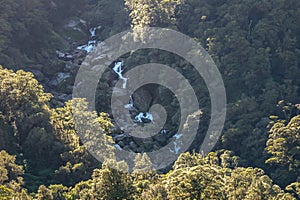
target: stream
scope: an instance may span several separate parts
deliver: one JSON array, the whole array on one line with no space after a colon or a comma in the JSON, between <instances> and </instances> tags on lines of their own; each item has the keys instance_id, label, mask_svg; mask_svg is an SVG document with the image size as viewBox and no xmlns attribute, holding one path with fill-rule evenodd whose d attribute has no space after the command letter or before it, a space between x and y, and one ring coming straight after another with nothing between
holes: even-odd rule
<instances>
[{"instance_id":1,"label":"stream","mask_svg":"<svg viewBox=\"0 0 300 200\"><path fill-rule=\"evenodd\" d=\"M77 46L73 53L64 53L60 51L56 51L58 58L66 62L74 62L75 58L73 57L80 52L85 52L85 55L91 53L96 48L97 44L101 42L97 40L97 30L101 29L101 26L96 26L89 29L90 36L88 41L84 44ZM143 147L143 143L139 143L138 141L122 131L116 127L115 130L118 130L113 134L113 138L116 144L114 145L117 150L125 150L140 151L144 152ZM179 154L180 152L182 141L181 143L180 139L183 135L178 133L175 134L164 128L153 138L157 138L153 142L157 142L159 146L169 142L173 143L173 147L169 149L170 153ZM141 124L150 123L155 120L152 114L148 112L139 112L138 110L135 106L134 99L132 95L131 95L128 103L124 107L131 113L132 120L137 124ZM125 61L116 61L112 69L116 75L117 73L118 79L122 80L122 88L126 89L128 78L124 76L124 72L126 68ZM57 73L53 80L49 82L55 88L58 83L62 82L66 79L71 77L71 73L67 72L61 72ZM59 95L65 97L65 94L61 94ZM138 112L130 112L134 110ZM70 94L67 98L70 99Z\"/></svg>"}]
</instances>

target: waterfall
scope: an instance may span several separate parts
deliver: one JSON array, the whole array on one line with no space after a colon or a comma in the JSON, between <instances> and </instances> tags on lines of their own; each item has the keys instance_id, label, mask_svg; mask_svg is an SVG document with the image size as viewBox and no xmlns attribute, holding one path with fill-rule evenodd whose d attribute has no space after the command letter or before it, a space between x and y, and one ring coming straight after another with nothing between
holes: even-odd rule
<instances>
[{"instance_id":1,"label":"waterfall","mask_svg":"<svg viewBox=\"0 0 300 200\"><path fill-rule=\"evenodd\" d=\"M182 144L182 141L176 141L179 140L183 135L179 133L177 133L172 137L175 138L175 141L173 142L174 146L174 150L169 148L169 151L176 154L179 154L179 149L180 151L181 147L179 144Z\"/></svg>"},{"instance_id":2,"label":"waterfall","mask_svg":"<svg viewBox=\"0 0 300 200\"><path fill-rule=\"evenodd\" d=\"M123 71L122 67L124 63L123 61L118 61L120 62L116 62L114 67L113 68L114 72L118 74L119 78L123 80L123 83L122 88L124 88L125 90L127 82L127 78L123 77L122 73Z\"/></svg>"},{"instance_id":3,"label":"waterfall","mask_svg":"<svg viewBox=\"0 0 300 200\"><path fill-rule=\"evenodd\" d=\"M83 50L87 52L88 53L92 52L97 44L97 40L93 40L93 39L96 35L96 30L101 28L101 26L97 26L99 27L93 27L89 29L90 34L90 38L92 38L86 43L88 44L82 45L77 47L76 49L81 50Z\"/></svg>"},{"instance_id":4,"label":"waterfall","mask_svg":"<svg viewBox=\"0 0 300 200\"><path fill-rule=\"evenodd\" d=\"M140 113L135 117L135 121L138 123L142 123L146 121L153 121L153 117L150 113L146 112L147 113Z\"/></svg>"},{"instance_id":5,"label":"waterfall","mask_svg":"<svg viewBox=\"0 0 300 200\"><path fill-rule=\"evenodd\" d=\"M131 95L130 98L130 99L128 104L124 106L126 109L132 110L134 107L133 103L133 99Z\"/></svg>"}]
</instances>

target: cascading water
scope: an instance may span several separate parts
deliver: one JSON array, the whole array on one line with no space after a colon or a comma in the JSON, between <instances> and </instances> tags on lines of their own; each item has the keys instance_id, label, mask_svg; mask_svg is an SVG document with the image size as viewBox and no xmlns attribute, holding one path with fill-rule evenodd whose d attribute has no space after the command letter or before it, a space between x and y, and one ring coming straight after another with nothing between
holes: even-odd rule
<instances>
[{"instance_id":1,"label":"cascading water","mask_svg":"<svg viewBox=\"0 0 300 200\"><path fill-rule=\"evenodd\" d=\"M95 38L96 34L96 30L101 28L101 26L97 26L99 27L93 27L89 29L90 35L90 40L86 43L88 44L82 45L77 47L76 49L81 50L83 50L87 52L88 53L92 52L96 46L97 44L97 40L92 39Z\"/></svg>"},{"instance_id":2,"label":"cascading water","mask_svg":"<svg viewBox=\"0 0 300 200\"><path fill-rule=\"evenodd\" d=\"M124 70L121 68L124 66L124 62L123 61L119 61L117 62L116 62L113 68L113 70L123 82L122 88L126 89L126 86L128 78L125 78L122 73L123 73ZM136 115L134 119L136 123L142 123L146 122L153 121L153 117L149 112L143 113L142 112L137 115ZM125 108L129 109L133 109L134 108L133 99L131 95L130 98L129 104L125 105Z\"/></svg>"},{"instance_id":3,"label":"cascading water","mask_svg":"<svg viewBox=\"0 0 300 200\"><path fill-rule=\"evenodd\" d=\"M140 123L146 122L149 121L153 121L153 117L150 113L146 112L147 113L139 113L135 118L135 122Z\"/></svg>"},{"instance_id":4,"label":"cascading water","mask_svg":"<svg viewBox=\"0 0 300 200\"><path fill-rule=\"evenodd\" d=\"M114 72L118 74L119 78L123 80L123 83L122 88L124 88L125 90L127 82L127 78L123 77L122 73L123 71L122 67L123 67L124 62L122 61L118 61L120 62L116 62L114 67L113 68Z\"/></svg>"},{"instance_id":5,"label":"cascading water","mask_svg":"<svg viewBox=\"0 0 300 200\"><path fill-rule=\"evenodd\" d=\"M170 152L177 154L179 154L179 152L181 148L180 144L183 142L179 141L179 140L183 135L179 133L176 134L172 137L176 139L175 140L173 143L174 145L174 149L169 149Z\"/></svg>"}]
</instances>

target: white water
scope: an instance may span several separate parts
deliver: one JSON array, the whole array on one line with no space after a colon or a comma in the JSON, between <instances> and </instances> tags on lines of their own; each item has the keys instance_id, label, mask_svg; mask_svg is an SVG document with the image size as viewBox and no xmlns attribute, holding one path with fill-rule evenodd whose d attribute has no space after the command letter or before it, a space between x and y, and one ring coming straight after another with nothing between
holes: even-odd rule
<instances>
[{"instance_id":1,"label":"white water","mask_svg":"<svg viewBox=\"0 0 300 200\"><path fill-rule=\"evenodd\" d=\"M124 88L125 90L127 82L127 78L123 77L122 73L123 71L122 67L124 63L122 62L124 61L118 61L120 62L116 62L114 67L113 68L114 72L118 74L119 78L123 80L123 83L122 88Z\"/></svg>"},{"instance_id":2,"label":"white water","mask_svg":"<svg viewBox=\"0 0 300 200\"><path fill-rule=\"evenodd\" d=\"M129 104L127 104L124 106L125 108L130 110L134 108L133 101L133 99L131 95L130 98Z\"/></svg>"},{"instance_id":3,"label":"white water","mask_svg":"<svg viewBox=\"0 0 300 200\"><path fill-rule=\"evenodd\" d=\"M182 144L182 142L180 141L176 141L179 139L183 136L182 134L178 133L177 133L172 137L176 139L175 140L173 143L174 145L173 149L170 149L169 147L170 152L177 154L179 154L179 152L181 148L180 144Z\"/></svg>"},{"instance_id":4,"label":"white water","mask_svg":"<svg viewBox=\"0 0 300 200\"><path fill-rule=\"evenodd\" d=\"M149 119L147 120L153 121L153 117L150 113L146 112L147 113L140 113L135 117L135 121L138 123L142 123L143 121L144 120Z\"/></svg>"},{"instance_id":5,"label":"white water","mask_svg":"<svg viewBox=\"0 0 300 200\"><path fill-rule=\"evenodd\" d=\"M177 140L181 138L183 135L179 133L176 133L173 137Z\"/></svg>"},{"instance_id":6,"label":"white water","mask_svg":"<svg viewBox=\"0 0 300 200\"><path fill-rule=\"evenodd\" d=\"M89 29L91 36L91 37L95 37L96 35L96 33L97 27L93 27Z\"/></svg>"},{"instance_id":7,"label":"white water","mask_svg":"<svg viewBox=\"0 0 300 200\"><path fill-rule=\"evenodd\" d=\"M88 53L92 52L94 49L94 47L97 45L92 44L88 44L86 45L79 46L75 49L82 50L84 50Z\"/></svg>"},{"instance_id":8,"label":"white water","mask_svg":"<svg viewBox=\"0 0 300 200\"><path fill-rule=\"evenodd\" d=\"M81 50L83 50L87 52L88 53L92 52L97 44L97 41L95 40L90 40L86 43L88 44L82 45L77 47L76 49ZM96 30L101 28L101 26L97 26L99 27L93 27L89 29L90 34L90 38L94 38L96 35Z\"/></svg>"},{"instance_id":9,"label":"white water","mask_svg":"<svg viewBox=\"0 0 300 200\"><path fill-rule=\"evenodd\" d=\"M177 143L176 141L173 142L174 146L174 149L170 149L169 147L169 151L176 154L179 154L179 152L181 148Z\"/></svg>"},{"instance_id":10,"label":"white water","mask_svg":"<svg viewBox=\"0 0 300 200\"><path fill-rule=\"evenodd\" d=\"M101 28L101 26L97 26L99 27L93 27L89 29L89 31L91 35L91 37L95 37L96 35L96 30Z\"/></svg>"}]
</instances>

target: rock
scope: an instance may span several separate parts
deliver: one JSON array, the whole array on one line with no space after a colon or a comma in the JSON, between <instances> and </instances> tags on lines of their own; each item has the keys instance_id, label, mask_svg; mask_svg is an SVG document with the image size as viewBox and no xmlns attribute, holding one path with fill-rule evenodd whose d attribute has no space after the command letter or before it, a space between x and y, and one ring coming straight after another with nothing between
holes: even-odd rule
<instances>
[{"instance_id":1,"label":"rock","mask_svg":"<svg viewBox=\"0 0 300 200\"><path fill-rule=\"evenodd\" d=\"M72 54L66 54L63 60L66 61L74 61L74 58Z\"/></svg>"},{"instance_id":2,"label":"rock","mask_svg":"<svg viewBox=\"0 0 300 200\"><path fill-rule=\"evenodd\" d=\"M122 97L126 95L127 94L125 89L123 89L115 87L113 91L114 95L117 97Z\"/></svg>"},{"instance_id":3,"label":"rock","mask_svg":"<svg viewBox=\"0 0 300 200\"><path fill-rule=\"evenodd\" d=\"M63 70L65 67L65 63L62 61L57 61L55 62L49 66L48 65L43 67L42 69L42 73L47 76L52 76L57 73L63 71Z\"/></svg>"},{"instance_id":4,"label":"rock","mask_svg":"<svg viewBox=\"0 0 300 200\"><path fill-rule=\"evenodd\" d=\"M34 75L34 76L39 82L43 82L45 78L44 74L40 71L38 70L30 70Z\"/></svg>"},{"instance_id":5,"label":"rock","mask_svg":"<svg viewBox=\"0 0 300 200\"><path fill-rule=\"evenodd\" d=\"M86 51L80 50L74 50L74 52L72 54L75 60L76 59L83 58L87 55Z\"/></svg>"},{"instance_id":6,"label":"rock","mask_svg":"<svg viewBox=\"0 0 300 200\"><path fill-rule=\"evenodd\" d=\"M129 145L132 150L136 150L134 149L138 148L138 145L133 141L132 140L129 144Z\"/></svg>"},{"instance_id":7,"label":"rock","mask_svg":"<svg viewBox=\"0 0 300 200\"><path fill-rule=\"evenodd\" d=\"M70 73L64 73L60 72L56 74L56 76L47 84L51 87L56 87L64 81L65 81L72 76L71 75Z\"/></svg>"},{"instance_id":8,"label":"rock","mask_svg":"<svg viewBox=\"0 0 300 200\"><path fill-rule=\"evenodd\" d=\"M159 143L161 145L165 145L166 144L168 140L168 136L166 135L164 135L158 134L154 136L153 139Z\"/></svg>"},{"instance_id":9,"label":"rock","mask_svg":"<svg viewBox=\"0 0 300 200\"><path fill-rule=\"evenodd\" d=\"M63 59L65 57L65 53L62 52L57 50L56 52L57 56L59 59Z\"/></svg>"},{"instance_id":10,"label":"rock","mask_svg":"<svg viewBox=\"0 0 300 200\"><path fill-rule=\"evenodd\" d=\"M120 141L119 143L118 141L118 145L121 147L124 147L125 146L124 142Z\"/></svg>"},{"instance_id":11,"label":"rock","mask_svg":"<svg viewBox=\"0 0 300 200\"><path fill-rule=\"evenodd\" d=\"M116 76L115 74L112 70L109 70L105 71L102 75L101 80L105 81L106 82L112 82L115 78L116 80ZM102 65L99 65L98 68L100 69L102 69L106 66Z\"/></svg>"},{"instance_id":12,"label":"rock","mask_svg":"<svg viewBox=\"0 0 300 200\"><path fill-rule=\"evenodd\" d=\"M65 102L72 99L72 95L62 94L57 97L57 98L62 101Z\"/></svg>"},{"instance_id":13,"label":"rock","mask_svg":"<svg viewBox=\"0 0 300 200\"><path fill-rule=\"evenodd\" d=\"M143 146L140 147L144 150L142 151L148 152L152 151L154 146L154 144L155 143L151 142L145 141L147 142L144 142Z\"/></svg>"},{"instance_id":14,"label":"rock","mask_svg":"<svg viewBox=\"0 0 300 200\"><path fill-rule=\"evenodd\" d=\"M149 109L152 102L152 97L151 93L146 90L147 89L141 88L134 92L133 97L134 107L138 109L141 112L147 112Z\"/></svg>"},{"instance_id":15,"label":"rock","mask_svg":"<svg viewBox=\"0 0 300 200\"><path fill-rule=\"evenodd\" d=\"M56 80L60 83L67 79L68 78L72 77L71 76L71 74L69 73L65 73L59 72L61 73L57 73L56 78Z\"/></svg>"},{"instance_id":16,"label":"rock","mask_svg":"<svg viewBox=\"0 0 300 200\"><path fill-rule=\"evenodd\" d=\"M53 106L53 107L57 108L58 107L64 107L64 102L58 100L54 98L53 97L50 101L50 102Z\"/></svg>"},{"instance_id":17,"label":"rock","mask_svg":"<svg viewBox=\"0 0 300 200\"><path fill-rule=\"evenodd\" d=\"M112 135L115 134L120 134L122 131L118 126L114 125L114 127L110 129ZM113 138L114 138L114 137L113 136Z\"/></svg>"},{"instance_id":18,"label":"rock","mask_svg":"<svg viewBox=\"0 0 300 200\"><path fill-rule=\"evenodd\" d=\"M130 152L131 150L129 146L127 145L123 147L123 150Z\"/></svg>"},{"instance_id":19,"label":"rock","mask_svg":"<svg viewBox=\"0 0 300 200\"><path fill-rule=\"evenodd\" d=\"M75 65L71 62L66 62L65 64L64 71L70 71L74 66Z\"/></svg>"},{"instance_id":20,"label":"rock","mask_svg":"<svg viewBox=\"0 0 300 200\"><path fill-rule=\"evenodd\" d=\"M112 138L117 142L124 140L127 136L124 132L123 134L117 135Z\"/></svg>"}]
</instances>

